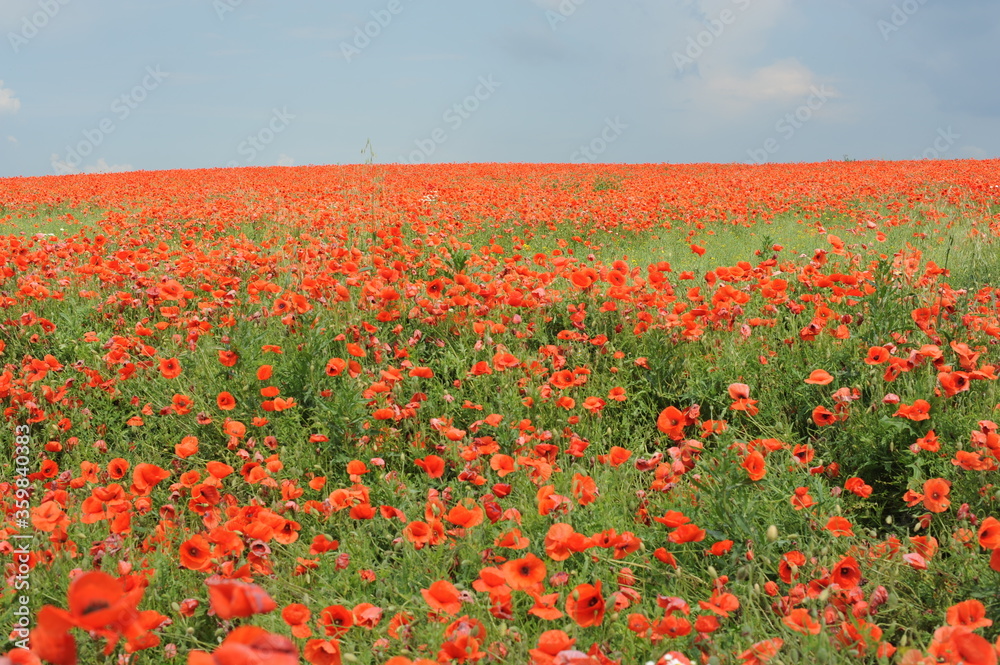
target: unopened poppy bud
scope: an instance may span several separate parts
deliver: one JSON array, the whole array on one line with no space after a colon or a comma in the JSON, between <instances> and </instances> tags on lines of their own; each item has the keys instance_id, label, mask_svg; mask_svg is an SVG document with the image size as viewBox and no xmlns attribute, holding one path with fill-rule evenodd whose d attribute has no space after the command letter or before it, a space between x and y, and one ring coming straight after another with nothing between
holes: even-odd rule
<instances>
[{"instance_id":1,"label":"unopened poppy bud","mask_svg":"<svg viewBox=\"0 0 1000 665\"><path fill-rule=\"evenodd\" d=\"M759 593L761 592L761 588L759 583L754 583L753 588L753 589L755 593Z\"/></svg>"},{"instance_id":2,"label":"unopened poppy bud","mask_svg":"<svg viewBox=\"0 0 1000 665\"><path fill-rule=\"evenodd\" d=\"M710 577L714 579L718 577L718 575L717 571L714 566L710 565L709 565L707 569L707 571L710 576Z\"/></svg>"},{"instance_id":3,"label":"unopened poppy bud","mask_svg":"<svg viewBox=\"0 0 1000 665\"><path fill-rule=\"evenodd\" d=\"M834 513L838 515L841 515L842 510L840 505L839 503L834 506Z\"/></svg>"},{"instance_id":4,"label":"unopened poppy bud","mask_svg":"<svg viewBox=\"0 0 1000 665\"><path fill-rule=\"evenodd\" d=\"M766 532L766 537L769 542L773 542L777 540L778 536L778 530L776 526L772 524L768 528Z\"/></svg>"},{"instance_id":5,"label":"unopened poppy bud","mask_svg":"<svg viewBox=\"0 0 1000 665\"><path fill-rule=\"evenodd\" d=\"M890 515L885 518L885 522L887 525L891 525L893 521L892 516Z\"/></svg>"},{"instance_id":6,"label":"unopened poppy bud","mask_svg":"<svg viewBox=\"0 0 1000 665\"><path fill-rule=\"evenodd\" d=\"M171 607L174 612L179 612L180 610L180 604L175 601L171 603Z\"/></svg>"},{"instance_id":7,"label":"unopened poppy bud","mask_svg":"<svg viewBox=\"0 0 1000 665\"><path fill-rule=\"evenodd\" d=\"M185 631L188 636L189 634L189 636L194 634L195 630L193 626L188 626Z\"/></svg>"},{"instance_id":8,"label":"unopened poppy bud","mask_svg":"<svg viewBox=\"0 0 1000 665\"><path fill-rule=\"evenodd\" d=\"M819 594L818 599L820 603L825 603L831 595L831 587L827 586L829 587L824 588L822 592Z\"/></svg>"},{"instance_id":9,"label":"unopened poppy bud","mask_svg":"<svg viewBox=\"0 0 1000 665\"><path fill-rule=\"evenodd\" d=\"M358 662L358 657L351 653L343 653L341 657L343 661L350 662Z\"/></svg>"}]
</instances>

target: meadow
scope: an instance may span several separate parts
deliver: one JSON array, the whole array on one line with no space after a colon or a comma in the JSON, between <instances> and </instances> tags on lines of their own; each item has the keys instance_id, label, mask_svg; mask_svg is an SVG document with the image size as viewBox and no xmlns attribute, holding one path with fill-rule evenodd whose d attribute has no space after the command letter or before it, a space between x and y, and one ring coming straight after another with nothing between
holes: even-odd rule
<instances>
[{"instance_id":1,"label":"meadow","mask_svg":"<svg viewBox=\"0 0 1000 665\"><path fill-rule=\"evenodd\" d=\"M996 665L1000 645L1000 475L1000 390L1000 161L952 161L764 165L373 165L148 172L0 180L0 507L0 558L5 570L0 619L10 637L0 663L251 665L414 665L503 662L536 665L879 663Z\"/></svg>"}]
</instances>

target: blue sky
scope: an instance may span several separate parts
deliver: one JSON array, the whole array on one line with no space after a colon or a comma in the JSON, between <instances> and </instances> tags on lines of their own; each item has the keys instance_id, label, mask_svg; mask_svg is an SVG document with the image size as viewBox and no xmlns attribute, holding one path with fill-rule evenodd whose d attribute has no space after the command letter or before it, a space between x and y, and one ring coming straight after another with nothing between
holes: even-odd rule
<instances>
[{"instance_id":1,"label":"blue sky","mask_svg":"<svg viewBox=\"0 0 1000 665\"><path fill-rule=\"evenodd\" d=\"M377 162L694 162L821 161L829 159L1000 158L1000 2L993 0L371 0L337 2L241 0L2 0L0 10L0 176L122 170L348 163L366 161L362 151L370 140Z\"/></svg>"}]
</instances>

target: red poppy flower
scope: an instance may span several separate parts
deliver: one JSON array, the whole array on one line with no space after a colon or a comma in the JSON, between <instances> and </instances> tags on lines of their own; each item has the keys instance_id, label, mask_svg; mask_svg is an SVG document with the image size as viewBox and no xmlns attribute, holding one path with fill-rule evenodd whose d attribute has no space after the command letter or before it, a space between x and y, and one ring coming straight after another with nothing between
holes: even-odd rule
<instances>
[{"instance_id":1,"label":"red poppy flower","mask_svg":"<svg viewBox=\"0 0 1000 665\"><path fill-rule=\"evenodd\" d=\"M177 358L171 358L167 359L160 359L159 368L162 376L167 379L172 379L178 377L181 373L181 366Z\"/></svg>"},{"instance_id":2,"label":"red poppy flower","mask_svg":"<svg viewBox=\"0 0 1000 665\"><path fill-rule=\"evenodd\" d=\"M923 502L925 507L930 511L934 513L940 513L946 511L951 503L948 497L950 490L950 482L942 478L934 478L926 481L923 486Z\"/></svg>"},{"instance_id":3,"label":"red poppy flower","mask_svg":"<svg viewBox=\"0 0 1000 665\"><path fill-rule=\"evenodd\" d=\"M929 419L930 404L926 401L921 399L916 399L912 405L900 404L897 411L893 415L916 421L921 421Z\"/></svg>"},{"instance_id":4,"label":"red poppy flower","mask_svg":"<svg viewBox=\"0 0 1000 665\"><path fill-rule=\"evenodd\" d=\"M979 545L984 548L990 550L994 550L1000 547L1000 522L995 517L989 516L984 519L980 525L978 532Z\"/></svg>"},{"instance_id":5,"label":"red poppy flower","mask_svg":"<svg viewBox=\"0 0 1000 665\"><path fill-rule=\"evenodd\" d=\"M851 522L844 517L835 515L830 518L824 528L832 533L832 535L836 537L845 536L854 536Z\"/></svg>"},{"instance_id":6,"label":"red poppy flower","mask_svg":"<svg viewBox=\"0 0 1000 665\"><path fill-rule=\"evenodd\" d=\"M812 412L813 421L819 426L826 426L835 423L838 419L837 415L829 411L825 406L819 405Z\"/></svg>"},{"instance_id":7,"label":"red poppy flower","mask_svg":"<svg viewBox=\"0 0 1000 665\"><path fill-rule=\"evenodd\" d=\"M414 463L423 470L431 478L439 478L443 476L446 468L444 459L436 455L428 455L423 458L414 460Z\"/></svg>"},{"instance_id":8,"label":"red poppy flower","mask_svg":"<svg viewBox=\"0 0 1000 665\"><path fill-rule=\"evenodd\" d=\"M866 364L873 365L881 364L885 362L890 358L891 354L885 347L878 346L874 346L869 348L867 355L864 361Z\"/></svg>"},{"instance_id":9,"label":"red poppy flower","mask_svg":"<svg viewBox=\"0 0 1000 665\"><path fill-rule=\"evenodd\" d=\"M113 458L108 464L107 468L109 476L114 480L118 480L124 477L130 467L130 465L128 461L121 458Z\"/></svg>"},{"instance_id":10,"label":"red poppy flower","mask_svg":"<svg viewBox=\"0 0 1000 665\"><path fill-rule=\"evenodd\" d=\"M133 481L130 489L134 493L141 496L145 496L149 495L153 487L165 479L170 476L170 472L153 464L144 463L140 463L133 469Z\"/></svg>"},{"instance_id":11,"label":"red poppy flower","mask_svg":"<svg viewBox=\"0 0 1000 665\"><path fill-rule=\"evenodd\" d=\"M212 568L212 554L211 545L201 534L196 534L182 544L179 549L180 565L191 570L202 571Z\"/></svg>"},{"instance_id":12,"label":"red poppy flower","mask_svg":"<svg viewBox=\"0 0 1000 665\"><path fill-rule=\"evenodd\" d=\"M746 456L741 466L746 470L749 476L750 480L755 482L764 478L766 474L766 467L764 457L760 452L755 450Z\"/></svg>"},{"instance_id":13,"label":"red poppy flower","mask_svg":"<svg viewBox=\"0 0 1000 665\"><path fill-rule=\"evenodd\" d=\"M668 536L668 540L676 544L680 544L690 542L699 542L704 540L706 534L705 530L698 527L694 524L683 524L672 531Z\"/></svg>"},{"instance_id":14,"label":"red poppy flower","mask_svg":"<svg viewBox=\"0 0 1000 665\"><path fill-rule=\"evenodd\" d=\"M982 627L987 627L992 625L993 621L985 617L986 611L985 607L982 602L975 599L970 599L958 603L948 608L946 615L946 621L948 625L955 626L964 626L972 630Z\"/></svg>"},{"instance_id":15,"label":"red poppy flower","mask_svg":"<svg viewBox=\"0 0 1000 665\"><path fill-rule=\"evenodd\" d=\"M185 459L194 455L199 451L199 442L196 436L185 436L179 444L175 445L174 451L177 456Z\"/></svg>"},{"instance_id":16,"label":"red poppy flower","mask_svg":"<svg viewBox=\"0 0 1000 665\"><path fill-rule=\"evenodd\" d=\"M123 635L129 626L139 619L137 606L144 593L144 587L138 585L127 592L121 581L103 572L91 571L80 575L71 582L67 595L68 609L74 625L89 631L109 629Z\"/></svg>"},{"instance_id":17,"label":"red poppy flower","mask_svg":"<svg viewBox=\"0 0 1000 665\"><path fill-rule=\"evenodd\" d=\"M338 637L346 633L354 624L354 616L352 611L344 606L339 604L326 607L320 613L317 619L317 623L325 632L328 637Z\"/></svg>"},{"instance_id":18,"label":"red poppy flower","mask_svg":"<svg viewBox=\"0 0 1000 665\"><path fill-rule=\"evenodd\" d=\"M803 381L807 384L814 385L827 385L834 380L833 376L823 369L817 369L812 371L810 375Z\"/></svg>"},{"instance_id":19,"label":"red poppy flower","mask_svg":"<svg viewBox=\"0 0 1000 665\"><path fill-rule=\"evenodd\" d=\"M811 615L807 609L801 608L795 608L786 616L781 620L784 624L793 630L800 633L810 635L818 635L822 627Z\"/></svg>"},{"instance_id":20,"label":"red poppy flower","mask_svg":"<svg viewBox=\"0 0 1000 665\"><path fill-rule=\"evenodd\" d=\"M217 405L220 410L228 411L233 410L236 406L236 401L232 394L224 390L217 395Z\"/></svg>"},{"instance_id":21,"label":"red poppy flower","mask_svg":"<svg viewBox=\"0 0 1000 665\"><path fill-rule=\"evenodd\" d=\"M738 656L744 661L742 665L761 665L772 659L782 647L784 642L781 638L772 638L755 643Z\"/></svg>"},{"instance_id":22,"label":"red poppy flower","mask_svg":"<svg viewBox=\"0 0 1000 665\"><path fill-rule=\"evenodd\" d=\"M190 651L188 658L188 665L256 665L260 663L271 665L300 665L298 650L287 637L270 633L255 626L241 626L231 631L216 650L211 654L201 651Z\"/></svg>"},{"instance_id":23,"label":"red poppy flower","mask_svg":"<svg viewBox=\"0 0 1000 665\"><path fill-rule=\"evenodd\" d=\"M802 567L806 561L804 554L798 551L791 551L783 555L779 563L779 576L781 580L787 584L791 584L793 580L798 578L799 574L798 569Z\"/></svg>"},{"instance_id":24,"label":"red poppy flower","mask_svg":"<svg viewBox=\"0 0 1000 665\"><path fill-rule=\"evenodd\" d=\"M874 489L871 486L866 484L863 479L856 477L852 477L845 482L844 489L851 492L860 497L865 498L869 497Z\"/></svg>"},{"instance_id":25,"label":"red poppy flower","mask_svg":"<svg viewBox=\"0 0 1000 665\"><path fill-rule=\"evenodd\" d=\"M282 619L291 629L294 637L302 639L310 637L312 633L311 629L307 624L311 617L311 612L306 606L298 603L294 603L286 606L282 611Z\"/></svg>"},{"instance_id":26,"label":"red poppy flower","mask_svg":"<svg viewBox=\"0 0 1000 665\"><path fill-rule=\"evenodd\" d=\"M220 619L229 619L237 617L247 617L257 614L267 613L276 609L277 605L263 589L257 585L216 577L207 578L206 583L209 593L210 607Z\"/></svg>"},{"instance_id":27,"label":"red poppy flower","mask_svg":"<svg viewBox=\"0 0 1000 665\"><path fill-rule=\"evenodd\" d=\"M581 627L600 625L603 620L605 609L605 601L601 594L601 583L598 579L595 585L587 584L580 584L568 595L565 608L566 614L572 618Z\"/></svg>"},{"instance_id":28,"label":"red poppy flower","mask_svg":"<svg viewBox=\"0 0 1000 665\"><path fill-rule=\"evenodd\" d=\"M853 588L859 584L861 579L861 573L858 563L854 557L848 556L841 559L834 567L832 575L833 582L842 588L847 589Z\"/></svg>"},{"instance_id":29,"label":"red poppy flower","mask_svg":"<svg viewBox=\"0 0 1000 665\"><path fill-rule=\"evenodd\" d=\"M449 582L442 580L432 583L428 589L421 590L421 594L429 606L434 609L450 615L456 615L461 609L462 602L460 598L459 593L455 586Z\"/></svg>"},{"instance_id":30,"label":"red poppy flower","mask_svg":"<svg viewBox=\"0 0 1000 665\"><path fill-rule=\"evenodd\" d=\"M546 566L544 562L533 554L529 553L523 558L510 560L503 564L502 569L507 585L513 590L526 590L534 588L542 583L546 575Z\"/></svg>"}]
</instances>

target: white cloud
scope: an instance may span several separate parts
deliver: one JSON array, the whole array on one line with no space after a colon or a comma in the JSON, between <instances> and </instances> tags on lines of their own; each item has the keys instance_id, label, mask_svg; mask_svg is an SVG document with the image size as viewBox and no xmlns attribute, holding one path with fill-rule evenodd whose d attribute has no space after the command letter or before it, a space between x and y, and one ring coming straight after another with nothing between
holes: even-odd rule
<instances>
[{"instance_id":1,"label":"white cloud","mask_svg":"<svg viewBox=\"0 0 1000 665\"><path fill-rule=\"evenodd\" d=\"M8 135L7 138L8 142L12 143L13 144L17 144L18 142L17 138L11 135Z\"/></svg>"},{"instance_id":2,"label":"white cloud","mask_svg":"<svg viewBox=\"0 0 1000 665\"><path fill-rule=\"evenodd\" d=\"M104 173L123 172L134 171L135 169L133 165L129 164L119 164L109 165L103 157L94 164L84 167L82 172L87 173Z\"/></svg>"},{"instance_id":3,"label":"white cloud","mask_svg":"<svg viewBox=\"0 0 1000 665\"><path fill-rule=\"evenodd\" d=\"M981 159L985 159L989 157L989 153L981 147L969 145L971 146L963 146L959 148L956 156L962 158Z\"/></svg>"},{"instance_id":4,"label":"white cloud","mask_svg":"<svg viewBox=\"0 0 1000 665\"><path fill-rule=\"evenodd\" d=\"M813 96L820 95L824 107L828 100L840 97L840 92L795 59L786 59L753 70L743 70L736 68L702 67L700 78L689 77L683 81L682 88L686 94L690 108L699 112L706 121L716 118L730 119L747 117L757 112L775 112L801 104Z\"/></svg>"},{"instance_id":5,"label":"white cloud","mask_svg":"<svg viewBox=\"0 0 1000 665\"><path fill-rule=\"evenodd\" d=\"M736 75L728 72L705 76L704 87L709 93L739 104L747 103L752 104L771 102L791 102L809 94L812 86L816 85L815 77L809 69L794 59L786 59L758 69L746 75Z\"/></svg>"},{"instance_id":6,"label":"white cloud","mask_svg":"<svg viewBox=\"0 0 1000 665\"><path fill-rule=\"evenodd\" d=\"M279 166L284 166L286 167L295 165L295 160L291 157L285 154L281 154L278 159L276 165Z\"/></svg>"},{"instance_id":7,"label":"white cloud","mask_svg":"<svg viewBox=\"0 0 1000 665\"><path fill-rule=\"evenodd\" d=\"M16 113L21 108L21 102L15 95L12 89L2 87L4 82L0 79L0 112Z\"/></svg>"},{"instance_id":8,"label":"white cloud","mask_svg":"<svg viewBox=\"0 0 1000 665\"><path fill-rule=\"evenodd\" d=\"M80 167L73 167L63 160L56 154L52 154L50 160L52 166L56 173L61 175L72 174L86 174L107 173L126 172L135 170L134 166L130 164L108 164L105 158L101 158L95 163Z\"/></svg>"},{"instance_id":9,"label":"white cloud","mask_svg":"<svg viewBox=\"0 0 1000 665\"><path fill-rule=\"evenodd\" d=\"M0 30L7 31L22 28L25 17L30 17L41 9L38 5L30 0L4 0L0 5Z\"/></svg>"}]
</instances>

